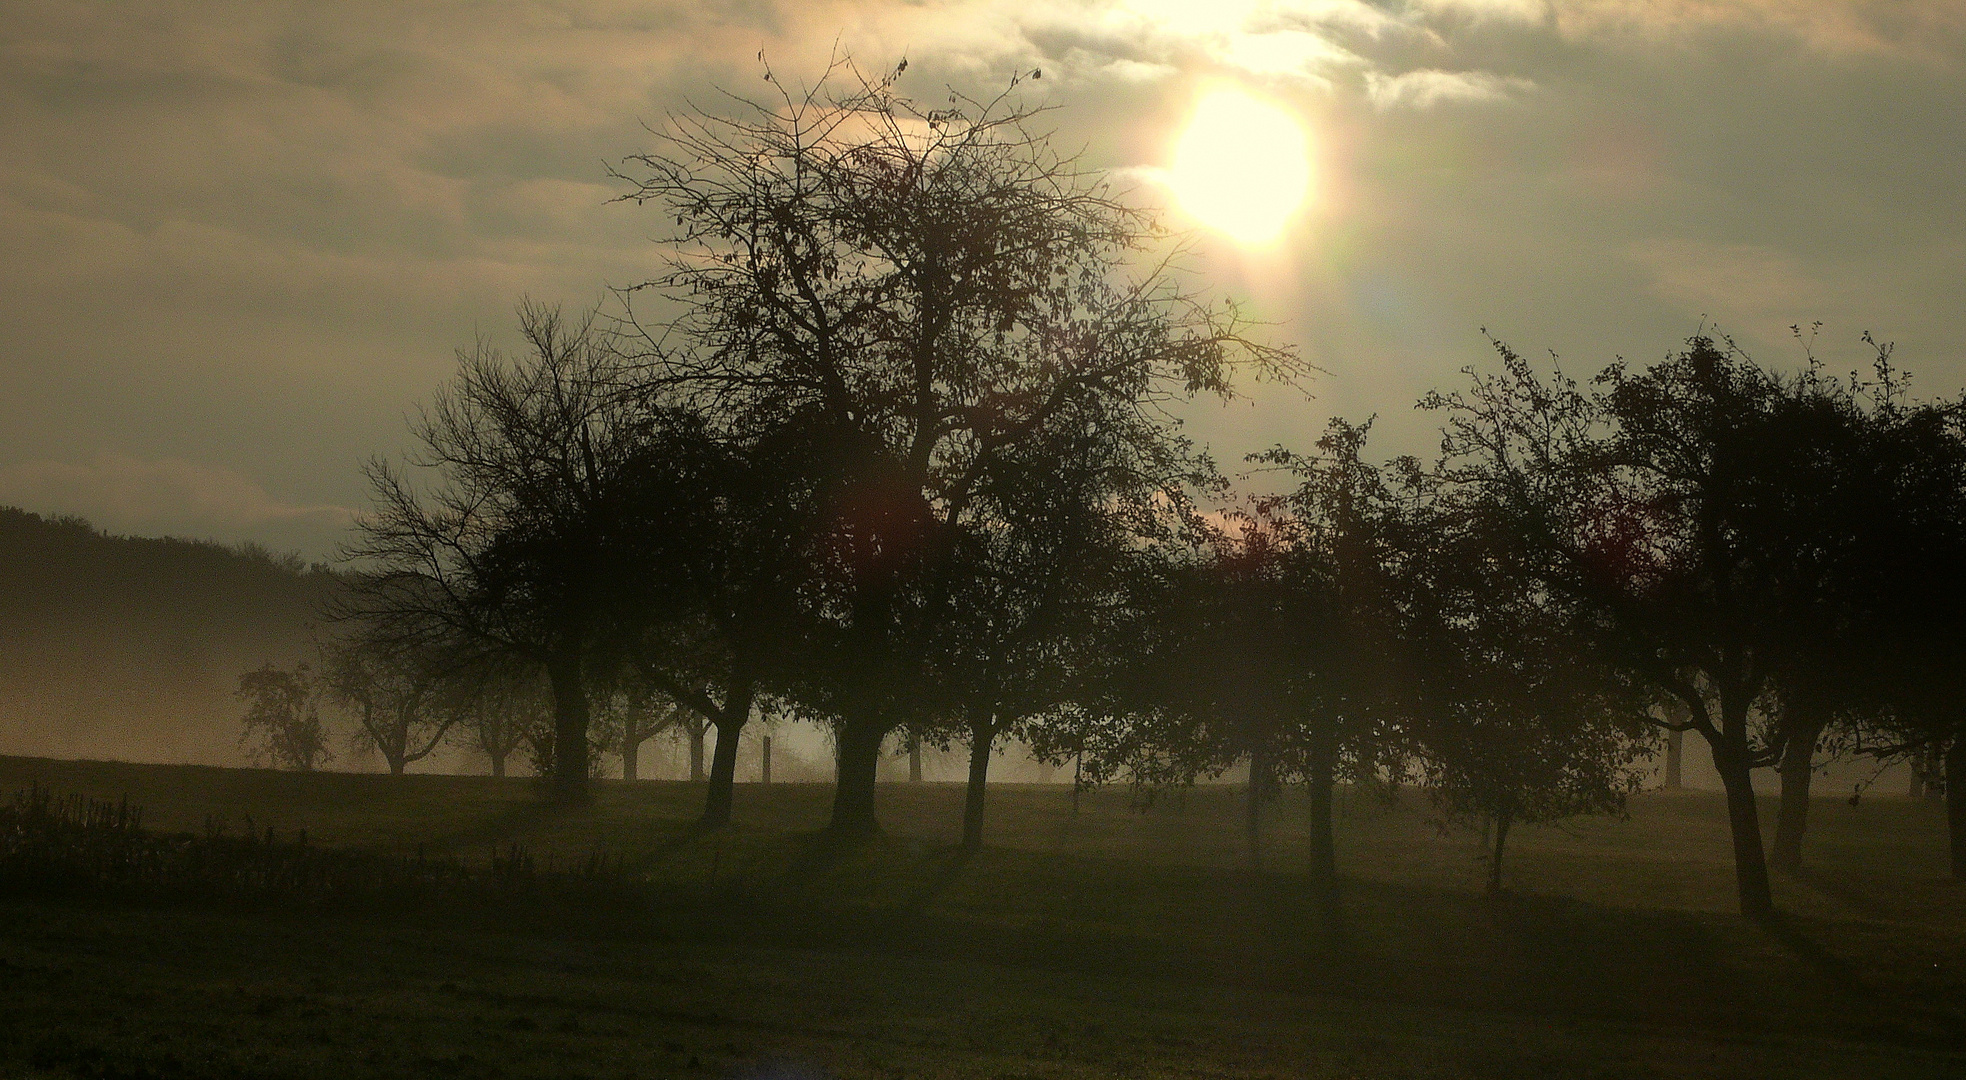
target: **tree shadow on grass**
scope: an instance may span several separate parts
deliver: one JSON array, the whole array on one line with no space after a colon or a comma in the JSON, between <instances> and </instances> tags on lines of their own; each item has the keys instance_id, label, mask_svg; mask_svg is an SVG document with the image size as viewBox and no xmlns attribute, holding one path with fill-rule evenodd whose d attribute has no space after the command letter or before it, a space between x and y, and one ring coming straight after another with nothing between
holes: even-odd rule
<instances>
[{"instance_id":1,"label":"tree shadow on grass","mask_svg":"<svg viewBox=\"0 0 1966 1080\"><path fill-rule=\"evenodd\" d=\"M1780 910L1754 921L1756 925L1788 953L1824 979L1841 993L1854 997L1869 997L1872 992L1853 965L1829 952L1824 946L1807 935L1793 918Z\"/></svg>"},{"instance_id":2,"label":"tree shadow on grass","mask_svg":"<svg viewBox=\"0 0 1966 1080\"><path fill-rule=\"evenodd\" d=\"M768 907L804 906L799 901L827 875L845 869L856 857L881 849L880 835L843 834L830 829L821 829L774 838L789 845L781 869L754 879L737 874L723 883L722 893L727 903L746 903ZM674 851L687 843L709 838L722 830L690 829L666 847Z\"/></svg>"},{"instance_id":3,"label":"tree shadow on grass","mask_svg":"<svg viewBox=\"0 0 1966 1080\"><path fill-rule=\"evenodd\" d=\"M1401 888L1360 883L1361 896L1349 906L1361 923L1355 956L1372 996L1392 994L1447 1005L1599 1018L1642 1018L1703 1026L1723 1017L1729 1025L1748 1020L1738 1003L1765 998L1768 987L1755 985L1754 975L1729 961L1736 950L1705 921L1670 913L1606 907L1561 896L1518 893L1487 895L1449 890Z\"/></svg>"},{"instance_id":4,"label":"tree shadow on grass","mask_svg":"<svg viewBox=\"0 0 1966 1080\"><path fill-rule=\"evenodd\" d=\"M956 846L936 851L923 860L919 869L927 871L910 891L885 909L881 921L891 929L896 929L918 917L961 877L971 860L973 853L972 849Z\"/></svg>"},{"instance_id":5,"label":"tree shadow on grass","mask_svg":"<svg viewBox=\"0 0 1966 1080\"><path fill-rule=\"evenodd\" d=\"M1804 886L1831 901L1847 913L1869 919L1888 919L1902 917L1902 912L1892 910L1875 889L1876 881L1865 882L1873 887L1869 889L1861 887L1849 873L1831 874L1818 868L1806 867L1783 869L1779 871L1786 878Z\"/></svg>"}]
</instances>

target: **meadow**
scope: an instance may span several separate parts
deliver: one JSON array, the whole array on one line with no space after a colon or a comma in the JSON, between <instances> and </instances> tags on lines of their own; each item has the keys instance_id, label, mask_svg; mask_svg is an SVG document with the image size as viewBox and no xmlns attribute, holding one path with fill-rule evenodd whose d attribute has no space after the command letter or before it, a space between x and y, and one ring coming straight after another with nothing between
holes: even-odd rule
<instances>
[{"instance_id":1,"label":"meadow","mask_svg":"<svg viewBox=\"0 0 1966 1080\"><path fill-rule=\"evenodd\" d=\"M809 1077L1929 1077L1966 1074L1966 888L1945 878L1943 806L1889 795L1816 802L1804 874L1776 879L1781 918L1755 924L1736 916L1724 810L1717 793L1646 793L1625 817L1525 829L1511 841L1503 897L1484 896L1475 838L1442 825L1420 792L1343 794L1339 832L1343 893L1337 922L1322 920L1303 876L1305 807L1291 792L1267 808L1261 865L1252 865L1241 828L1239 787L1204 787L1143 802L1130 792L1043 786L993 786L985 848L961 851L959 785L882 785L883 838L843 851L820 840L832 790L821 784L740 785L734 827L703 835L689 828L703 789L682 782L600 782L587 806L550 806L526 779L336 774L0 758L0 796L33 785L138 804L152 832L299 835L320 849L476 865L517 850L542 866L613 865L612 888L589 895L290 898L0 895L0 1076Z\"/></svg>"}]
</instances>

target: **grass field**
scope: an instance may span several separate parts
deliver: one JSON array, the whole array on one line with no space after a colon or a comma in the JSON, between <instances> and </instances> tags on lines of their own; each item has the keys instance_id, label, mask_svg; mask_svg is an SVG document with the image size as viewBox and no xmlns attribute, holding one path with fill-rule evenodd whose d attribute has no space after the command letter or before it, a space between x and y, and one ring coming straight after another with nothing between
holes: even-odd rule
<instances>
[{"instance_id":1,"label":"grass field","mask_svg":"<svg viewBox=\"0 0 1966 1080\"><path fill-rule=\"evenodd\" d=\"M1205 788L1137 810L1124 790L1088 793L1075 816L1066 788L993 787L988 847L967 858L957 848L961 791L954 785L886 785L881 792L886 838L844 853L815 843L831 789L809 785L741 786L735 828L703 837L687 830L702 790L687 784L602 782L588 807L546 807L525 780L272 772L0 758L0 796L35 782L63 791L132 799L155 831L302 829L319 845L475 860L516 842L542 861L617 855L650 883L637 899L587 910L472 903L326 911L271 904L0 900L0 1076L358 1076L1339 1077L1966 1076L1966 890L1944 879L1942 807L1887 797L1815 806L1805 875L1776 879L1783 919L1761 926L1737 918L1722 803L1710 793L1648 794L1622 819L1524 830L1512 841L1506 898L1483 898L1473 838L1441 832L1418 792L1393 805L1360 796L1342 800L1339 856L1346 879L1340 927L1321 928L1302 875L1304 806L1288 795L1272 807L1262 870L1251 868L1241 837L1236 788Z\"/></svg>"}]
</instances>

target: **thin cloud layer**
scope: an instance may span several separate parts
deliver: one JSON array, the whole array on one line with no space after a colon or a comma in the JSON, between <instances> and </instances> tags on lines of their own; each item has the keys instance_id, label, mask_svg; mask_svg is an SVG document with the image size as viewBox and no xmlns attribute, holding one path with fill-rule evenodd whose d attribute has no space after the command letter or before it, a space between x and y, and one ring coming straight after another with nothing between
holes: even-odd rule
<instances>
[{"instance_id":1,"label":"thin cloud layer","mask_svg":"<svg viewBox=\"0 0 1966 1080\"><path fill-rule=\"evenodd\" d=\"M1426 109L1446 103L1500 101L1534 89L1534 84L1527 79L1499 76L1486 72L1458 72L1433 69L1420 69L1389 77L1377 72L1367 72L1365 85L1368 99L1380 109L1403 107Z\"/></svg>"}]
</instances>

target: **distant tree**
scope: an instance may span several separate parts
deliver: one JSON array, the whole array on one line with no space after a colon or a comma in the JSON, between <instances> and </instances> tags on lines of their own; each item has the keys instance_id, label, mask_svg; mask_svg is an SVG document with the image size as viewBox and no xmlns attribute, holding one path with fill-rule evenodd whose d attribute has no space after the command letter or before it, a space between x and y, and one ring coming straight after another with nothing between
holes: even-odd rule
<instances>
[{"instance_id":1,"label":"distant tree","mask_svg":"<svg viewBox=\"0 0 1966 1080\"><path fill-rule=\"evenodd\" d=\"M559 776L556 766L556 753L554 716L550 712L533 718L521 732L523 745L532 774L536 777L555 778Z\"/></svg>"},{"instance_id":2,"label":"distant tree","mask_svg":"<svg viewBox=\"0 0 1966 1080\"><path fill-rule=\"evenodd\" d=\"M348 640L325 646L321 685L327 696L357 721L354 736L359 745L372 747L382 755L392 775L403 775L408 764L426 758L440 746L459 713L448 699L462 692L456 680L447 680L438 659L357 640Z\"/></svg>"},{"instance_id":3,"label":"distant tree","mask_svg":"<svg viewBox=\"0 0 1966 1080\"><path fill-rule=\"evenodd\" d=\"M874 779L883 740L918 715L911 697L924 680L925 652L949 611L957 538L1007 521L991 485L1012 452L1064 425L1105 441L1114 456L1157 461L1187 454L1158 406L1178 395L1227 390L1231 360L1245 354L1276 371L1291 367L1287 355L1244 343L1231 318L1194 301L1164 272L1127 280L1123 265L1160 238L1146 213L1123 205L1025 126L1034 113L1006 98L923 110L896 92L893 78L869 82L842 64L850 92L829 98L841 69L810 94L783 94L778 104L739 103L739 118L693 114L675 119L661 152L632 158L634 200L658 203L674 221L669 270L653 284L682 314L650 332L646 378L714 407L737 432L804 432L828 525L816 539L801 600L816 622L798 691L801 714L837 718L839 772L832 827L845 835L877 830Z\"/></svg>"},{"instance_id":4,"label":"distant tree","mask_svg":"<svg viewBox=\"0 0 1966 1080\"><path fill-rule=\"evenodd\" d=\"M289 671L269 664L240 676L234 695L247 703L240 743L254 762L300 771L312 771L333 757L328 745L328 732L319 714L315 673L303 662Z\"/></svg>"},{"instance_id":5,"label":"distant tree","mask_svg":"<svg viewBox=\"0 0 1966 1080\"><path fill-rule=\"evenodd\" d=\"M505 777L510 756L526 745L529 731L551 730L552 699L539 674L522 668L490 669L468 682L469 692L450 701L456 719L451 734L469 748L487 755L493 777Z\"/></svg>"},{"instance_id":6,"label":"distant tree","mask_svg":"<svg viewBox=\"0 0 1966 1080\"><path fill-rule=\"evenodd\" d=\"M690 783L702 783L707 779L706 764L707 735L712 725L701 713L690 709L680 709L676 717L675 729L681 733L686 744L690 771Z\"/></svg>"},{"instance_id":7,"label":"distant tree","mask_svg":"<svg viewBox=\"0 0 1966 1080\"><path fill-rule=\"evenodd\" d=\"M49 756L113 756L144 760L174 746L173 755L237 752L239 705L230 695L239 674L269 661L286 666L309 655L319 609L343 585L339 575L315 567L297 573L290 558L266 556L215 543L185 539L106 535L77 518L48 518L0 505L0 705L12 752Z\"/></svg>"},{"instance_id":8,"label":"distant tree","mask_svg":"<svg viewBox=\"0 0 1966 1080\"><path fill-rule=\"evenodd\" d=\"M622 759L623 779L630 781L639 779L639 757L642 746L652 738L672 729L676 725L678 708L673 702L662 696L639 689L629 689L620 693L617 700L620 714L619 733L613 747Z\"/></svg>"}]
</instances>

